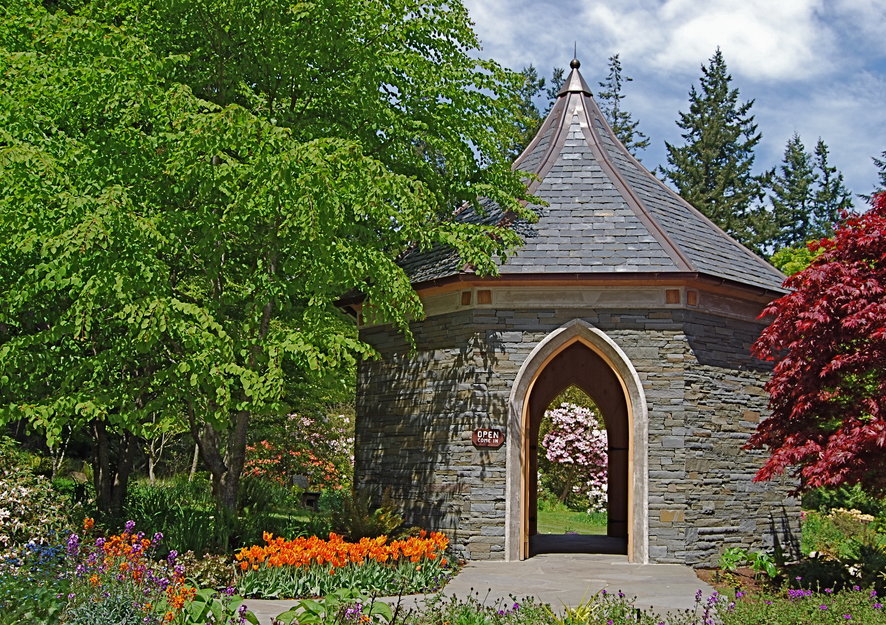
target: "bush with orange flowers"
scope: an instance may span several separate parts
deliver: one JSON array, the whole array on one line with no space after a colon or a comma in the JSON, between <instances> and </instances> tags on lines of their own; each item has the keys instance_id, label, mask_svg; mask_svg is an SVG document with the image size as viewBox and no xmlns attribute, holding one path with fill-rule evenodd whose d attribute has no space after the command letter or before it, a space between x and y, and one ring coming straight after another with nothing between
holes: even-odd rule
<instances>
[{"instance_id":1,"label":"bush with orange flowers","mask_svg":"<svg viewBox=\"0 0 886 625\"><path fill-rule=\"evenodd\" d=\"M221 620L212 620L213 623L258 623L253 615L240 608L242 599L233 595L233 588L220 595L210 590L199 590L187 583L184 567L177 562L177 554L173 549L164 560L155 560L154 553L162 537L159 532L149 539L141 532L134 532L134 521L128 521L122 533L110 536L89 537L95 526L92 519L85 519L83 525L85 541L76 533L71 533L67 540L66 551L70 569L70 586L66 604L60 621L72 625L92 625L96 623L195 625L210 623L209 612L226 616Z\"/></svg>"},{"instance_id":2,"label":"bush with orange flowers","mask_svg":"<svg viewBox=\"0 0 886 625\"><path fill-rule=\"evenodd\" d=\"M456 570L446 552L450 541L441 533L422 532L417 536L389 541L387 537L363 538L357 542L346 542L341 535L331 533L327 541L315 536L288 540L265 533L263 546L257 545L241 549L235 556L241 571L238 588L244 595L271 598L294 598L326 595L334 589L343 588L380 595L434 591L443 586Z\"/></svg>"}]
</instances>

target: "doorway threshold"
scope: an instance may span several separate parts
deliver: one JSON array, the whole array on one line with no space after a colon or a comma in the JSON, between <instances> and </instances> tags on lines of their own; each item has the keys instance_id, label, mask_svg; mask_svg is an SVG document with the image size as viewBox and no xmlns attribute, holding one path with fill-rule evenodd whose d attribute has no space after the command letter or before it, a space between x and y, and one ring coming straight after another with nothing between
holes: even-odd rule
<instances>
[{"instance_id":1,"label":"doorway threshold","mask_svg":"<svg viewBox=\"0 0 886 625\"><path fill-rule=\"evenodd\" d=\"M530 538L530 557L536 555L547 553L576 553L599 554L627 554L627 538L598 535L566 534L538 534Z\"/></svg>"}]
</instances>

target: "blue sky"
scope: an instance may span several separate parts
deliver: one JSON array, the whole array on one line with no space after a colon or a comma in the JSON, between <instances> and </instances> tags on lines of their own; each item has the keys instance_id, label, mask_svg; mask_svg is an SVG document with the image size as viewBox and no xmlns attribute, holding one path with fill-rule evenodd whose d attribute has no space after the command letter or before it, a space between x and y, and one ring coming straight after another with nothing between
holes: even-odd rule
<instances>
[{"instance_id":1,"label":"blue sky","mask_svg":"<svg viewBox=\"0 0 886 625\"><path fill-rule=\"evenodd\" d=\"M763 136L756 153L758 170L780 164L786 141L797 131L810 152L819 136L830 146L832 163L842 171L853 193L870 193L878 178L871 157L886 151L886 0L561 0L552 3L533 0L465 0L483 46L482 55L517 70L532 63L548 78L554 66L567 67L576 41L583 75L593 91L605 76L608 56L619 52L625 74L635 79L626 86L624 104L653 143L640 157L650 170L665 160L664 141L681 144L680 130L675 123L679 112L688 110L688 88L698 81L701 67L719 45L742 100L755 99L752 110Z\"/></svg>"}]
</instances>

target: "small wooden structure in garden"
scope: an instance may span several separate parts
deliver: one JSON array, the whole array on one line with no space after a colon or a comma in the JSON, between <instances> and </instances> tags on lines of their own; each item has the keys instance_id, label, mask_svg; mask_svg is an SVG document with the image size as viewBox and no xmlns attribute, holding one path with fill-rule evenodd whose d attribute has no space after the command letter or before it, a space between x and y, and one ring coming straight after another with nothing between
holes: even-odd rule
<instances>
[{"instance_id":1,"label":"small wooden structure in garden","mask_svg":"<svg viewBox=\"0 0 886 625\"><path fill-rule=\"evenodd\" d=\"M588 394L602 411L609 438L609 543L635 562L711 563L730 544L760 549L785 541L798 515L786 483L753 483L761 457L740 448L766 412L767 365L750 357L749 348L764 325L757 318L763 306L781 293L782 274L741 246L648 172L619 142L605 121L574 59L571 72L541 130L513 166L537 175L529 189L549 204L538 208L538 223L515 223L526 243L501 265L499 277L480 278L445 248L411 255L402 261L424 303L427 318L414 324L415 350L391 327L362 325L360 333L383 357L363 363L359 369L356 438L356 481L358 486L389 491L413 525L446 532L456 549L469 559L521 559L531 555L536 534L538 427L547 405L563 390L574 385ZM458 218L494 224L505 217L492 205L483 215L465 209Z\"/></svg>"}]
</instances>

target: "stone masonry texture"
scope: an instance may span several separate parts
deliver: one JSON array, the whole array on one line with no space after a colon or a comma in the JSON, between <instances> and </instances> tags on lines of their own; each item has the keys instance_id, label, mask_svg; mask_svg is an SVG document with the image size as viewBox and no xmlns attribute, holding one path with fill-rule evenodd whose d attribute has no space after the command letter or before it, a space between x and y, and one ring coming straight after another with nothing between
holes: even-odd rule
<instances>
[{"instance_id":1,"label":"stone masonry texture","mask_svg":"<svg viewBox=\"0 0 886 625\"><path fill-rule=\"evenodd\" d=\"M648 406L648 526L650 562L714 565L725 547L736 546L757 550L794 549L798 536L799 503L787 495L791 485L786 482L755 483L751 480L762 462L761 452L743 451L742 446L766 413L767 397L763 387L769 371L748 352L761 327L758 321L729 319L684 308L660 310L606 309L511 310L475 308L436 316L413 325L415 349L388 327L364 328L360 336L379 351L381 358L361 363L358 379L356 450L356 483L380 496L386 490L407 515L408 524L446 532L457 552L469 559L504 559L507 451L473 448L471 430L485 426L507 431L508 399L517 372L533 348L552 331L574 319L582 319L606 333L623 350L639 374Z\"/></svg>"}]
</instances>

